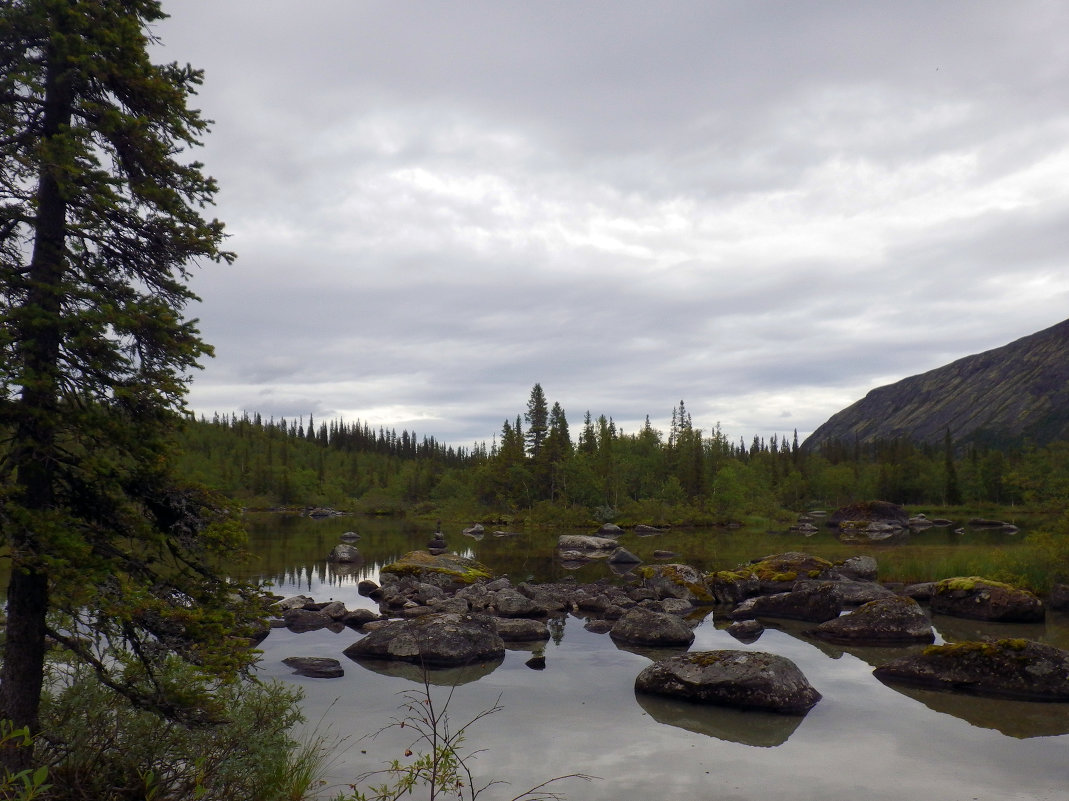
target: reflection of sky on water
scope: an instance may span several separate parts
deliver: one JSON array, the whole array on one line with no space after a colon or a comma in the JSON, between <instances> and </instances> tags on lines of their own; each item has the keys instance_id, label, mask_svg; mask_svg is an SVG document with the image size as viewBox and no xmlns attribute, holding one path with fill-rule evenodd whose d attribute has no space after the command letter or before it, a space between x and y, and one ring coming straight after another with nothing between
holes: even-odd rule
<instances>
[{"instance_id":1,"label":"reflection of sky on water","mask_svg":"<svg viewBox=\"0 0 1069 801\"><path fill-rule=\"evenodd\" d=\"M695 731L651 714L634 696L634 679L650 659L615 647L610 637L585 631L581 618L568 618L560 642L545 643L546 670L527 669L529 650L508 650L502 664L478 680L458 687L450 704L454 722L464 722L500 698L504 710L473 726L468 738L473 748L487 748L474 764L479 774L513 781L499 797L510 797L547 777L580 771L604 778L589 785L570 783L559 788L575 801L634 799L748 801L784 796L795 801L900 801L906 797L987 801L1064 801L1069 780L1069 736L1007 736L989 725L991 715L1018 719L1032 709L1041 722L1069 711L1069 705L1018 704L948 696L954 703L915 698L877 682L871 672L883 649L834 649L799 638L806 624L782 623L782 630L770 626L756 643L744 646L708 617L698 626L692 650L738 649L775 652L793 660L824 697L777 746L756 747L745 727L754 720L745 713L706 719L718 725L739 725L740 731ZM374 740L359 739L382 728L397 714L400 692L418 687L414 680L369 670L340 655L360 635L353 631L296 633L274 630L264 643L263 673L296 683L305 689L307 717L347 739L330 769L331 781L340 784L401 754L411 741L402 731L390 730ZM301 592L373 608L355 589L361 578L377 578L380 563L372 560L350 573L334 571L322 561L280 572L275 589L282 594ZM280 659L294 655L339 657L346 671L342 679L318 680L292 676ZM980 708L988 723L970 718ZM437 687L442 699L449 688Z\"/></svg>"}]
</instances>

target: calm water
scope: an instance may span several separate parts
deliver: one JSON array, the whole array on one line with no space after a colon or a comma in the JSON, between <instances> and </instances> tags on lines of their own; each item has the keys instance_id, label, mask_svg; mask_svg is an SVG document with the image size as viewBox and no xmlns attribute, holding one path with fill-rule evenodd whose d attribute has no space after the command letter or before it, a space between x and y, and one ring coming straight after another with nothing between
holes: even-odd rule
<instances>
[{"instance_id":1,"label":"calm water","mask_svg":"<svg viewBox=\"0 0 1069 801\"><path fill-rule=\"evenodd\" d=\"M635 695L634 678L657 655L619 650L608 636L587 633L581 619L569 616L558 636L545 645L546 670L526 668L529 650L510 650L501 664L435 674L436 698L443 702L450 684L458 684L449 707L456 726L499 700L504 709L469 729L468 744L485 750L475 763L477 775L508 780L511 786L483 797L508 798L547 778L576 771L602 777L589 784L572 781L559 786L572 799L714 799L732 801L790 798L794 801L898 801L923 798L944 801L1069 800L1069 705L1000 701L890 688L872 678L872 667L907 651L903 649L841 648L802 639L803 623L767 631L756 643L744 646L723 631L722 611L711 611L697 627L693 650L728 648L777 652L793 660L824 697L804 719L708 708ZM363 667L340 652L361 635L352 631L295 634L276 628L263 644L262 674L300 684L309 721L339 740L327 779L336 786L403 754L411 739L400 729L370 738L398 713L399 693L419 687L413 670ZM430 531L399 522L343 518L322 521L271 518L252 521L253 547L260 557L246 572L271 580L280 594L307 593L320 600L343 600L349 607L373 606L355 591L360 578L377 578L379 567L406 551L425 546ZM842 558L842 546L827 534L807 539L740 531L683 533L645 539L625 534L620 543L647 559L655 548L679 551L683 560L710 570L778 551L799 550ZM584 581L613 575L604 563L569 572L553 560L554 534L476 540L445 530L450 548L477 558L514 579L555 580L572 573ZM1069 619L1049 613L1045 625L988 625L939 617L934 622L941 637L1024 636L1069 648ZM297 678L280 661L287 656L332 656L343 661L345 677L331 680ZM341 569L326 564L325 555L347 529L360 531L364 565ZM978 547L975 541L955 543L945 531L906 545L914 550ZM985 547L1016 547L992 539Z\"/></svg>"}]
</instances>

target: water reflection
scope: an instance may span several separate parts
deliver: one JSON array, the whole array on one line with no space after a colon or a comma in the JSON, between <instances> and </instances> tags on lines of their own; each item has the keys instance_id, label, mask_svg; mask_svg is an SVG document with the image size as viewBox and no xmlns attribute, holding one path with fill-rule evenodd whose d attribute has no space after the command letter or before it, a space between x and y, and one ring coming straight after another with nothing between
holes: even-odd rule
<instances>
[{"instance_id":1,"label":"water reflection","mask_svg":"<svg viewBox=\"0 0 1069 801\"><path fill-rule=\"evenodd\" d=\"M657 722L725 741L756 747L771 748L784 744L801 724L805 716L789 715L780 715L764 711L742 710L699 704L642 693L635 693L636 700L641 708Z\"/></svg>"},{"instance_id":2,"label":"water reflection","mask_svg":"<svg viewBox=\"0 0 1069 801\"><path fill-rule=\"evenodd\" d=\"M423 685L425 678L428 684L439 686L458 686L477 681L489 675L502 664L504 658L467 666L446 668L425 668L416 664L398 661L348 657L355 663L368 670L381 675L401 678Z\"/></svg>"},{"instance_id":3,"label":"water reflection","mask_svg":"<svg viewBox=\"0 0 1069 801\"><path fill-rule=\"evenodd\" d=\"M1069 703L1053 703L1022 701L982 697L924 689L897 684L885 684L894 690L923 704L931 710L961 719L976 727L996 730L1005 735L1019 739L1025 739L1069 734Z\"/></svg>"},{"instance_id":4,"label":"water reflection","mask_svg":"<svg viewBox=\"0 0 1069 801\"><path fill-rule=\"evenodd\" d=\"M760 647L792 658L825 697L799 730L797 718L698 705L647 695L632 703L634 680L643 663L686 651L620 645L561 619L550 621L552 638L541 653L550 669L538 673L525 665L538 651L511 643L503 662L431 671L433 684L473 684L468 693L493 698L503 691L519 721L541 714L558 735L562 761L579 753L585 769L593 726L622 751L637 741L645 744L660 767L629 776L635 787L646 781L660 786L667 776L687 775L687 747L700 740L711 758L736 759L745 744L748 762L732 764L752 777L751 798L762 797L768 781L793 789L798 771L812 770L814 781L825 781L828 755L857 753L872 772L864 788L842 786L820 798L898 799L895 788L906 772L917 790L923 781L931 797L1013 797L991 793L994 786L1039 788L1064 774L1064 748L1069 745L1069 704L1047 704L971 697L883 685L870 675L872 667L922 646L884 648L834 645L805 636L809 623L770 620ZM235 574L271 578L280 593L304 592L320 600L341 599L348 605L375 605L356 591L361 579L378 580L380 567L427 543L427 527L395 520L264 518L252 528L252 545L259 558L253 566L235 568ZM623 545L648 562L654 561L653 548L676 550L680 560L703 570L726 569L763 554L799 549L830 559L867 551L883 564L884 550L847 546L823 531L806 540L761 532L675 531L653 539L624 535ZM477 539L450 532L448 543L514 581L621 581L604 559L567 568L556 558L557 531ZM932 623L944 641L1025 636L1069 649L1069 616L1048 612L1045 624L994 624L936 616ZM386 717L390 682L421 683L424 672L415 664L364 660L342 680L364 707L381 703ZM336 656L343 648L324 632L294 635L283 629L274 631L263 646L272 657L304 653ZM901 551L924 563L925 547L986 548L994 534L961 539L937 530L916 535ZM495 754L507 763L509 742L517 741L516 765L528 765L532 749L547 748L544 735L524 722L495 743ZM342 533L355 528L361 533L362 566L330 565L325 558ZM721 630L728 622L718 609L698 627L701 648L749 648ZM313 698L334 699L338 685L302 680ZM616 798L608 787L588 789L587 798ZM886 757L890 748L903 763L897 766ZM877 731L869 723L876 715L882 722ZM763 753L775 753L775 761L761 761ZM316 707L306 710L311 720L321 711Z\"/></svg>"}]
</instances>

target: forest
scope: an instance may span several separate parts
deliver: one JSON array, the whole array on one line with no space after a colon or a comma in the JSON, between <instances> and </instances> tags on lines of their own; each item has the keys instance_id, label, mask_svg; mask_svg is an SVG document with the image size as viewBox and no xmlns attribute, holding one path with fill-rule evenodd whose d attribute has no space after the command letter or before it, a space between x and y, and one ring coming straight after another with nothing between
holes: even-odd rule
<instances>
[{"instance_id":1,"label":"forest","mask_svg":"<svg viewBox=\"0 0 1069 801\"><path fill-rule=\"evenodd\" d=\"M525 410L506 418L489 445L475 442L470 448L443 445L431 437L341 420L317 421L313 418L265 420L258 414L227 414L189 420L179 434L179 470L185 477L217 489L249 508L320 506L374 514L414 513L460 520L492 519L517 523L585 524L595 522L710 525L758 519L782 520L794 512L876 498L913 506L1028 506L1032 511L1055 511L1069 488L1069 443L1058 442L1039 448L1024 442L1009 450L956 445L948 434L942 446L919 446L903 438L872 443L834 442L813 453L799 444L797 432L730 442L716 424L710 429L695 427L683 400L672 410L670 430L663 432L647 422L636 432L623 432L610 417L586 412L575 434L560 403L550 403L540 384L533 385Z\"/></svg>"}]
</instances>

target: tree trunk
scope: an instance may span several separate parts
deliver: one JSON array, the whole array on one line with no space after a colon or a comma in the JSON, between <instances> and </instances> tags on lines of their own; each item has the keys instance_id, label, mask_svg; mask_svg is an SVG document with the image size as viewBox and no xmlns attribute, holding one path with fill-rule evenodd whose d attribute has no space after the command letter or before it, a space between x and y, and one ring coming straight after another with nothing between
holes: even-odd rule
<instances>
[{"instance_id":1,"label":"tree trunk","mask_svg":"<svg viewBox=\"0 0 1069 801\"><path fill-rule=\"evenodd\" d=\"M0 669L0 719L10 720L16 728L27 727L36 734L44 671L46 620L49 605L48 576L38 560L42 549L40 532L32 530L34 512L45 518L56 504L55 473L59 419L59 379L63 321L62 296L66 266L67 206L63 189L65 163L59 157L43 162L38 179L34 244L30 262L28 289L17 315L16 332L22 369L22 390L14 409L17 422L10 449L18 501L31 514L28 526L12 532L10 541L12 573L8 589L7 632L3 663ZM62 42L48 47L42 140L47 150L55 144L55 153L63 153L61 138L71 122L73 102L67 58ZM0 761L9 772L17 772L32 765L32 750L27 748L0 749Z\"/></svg>"}]
</instances>

